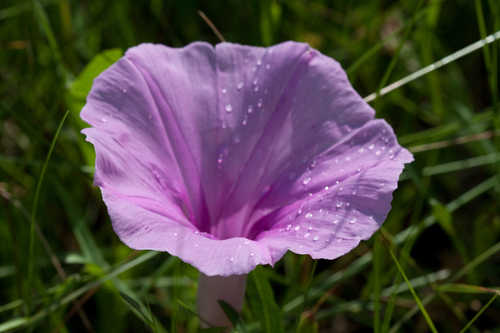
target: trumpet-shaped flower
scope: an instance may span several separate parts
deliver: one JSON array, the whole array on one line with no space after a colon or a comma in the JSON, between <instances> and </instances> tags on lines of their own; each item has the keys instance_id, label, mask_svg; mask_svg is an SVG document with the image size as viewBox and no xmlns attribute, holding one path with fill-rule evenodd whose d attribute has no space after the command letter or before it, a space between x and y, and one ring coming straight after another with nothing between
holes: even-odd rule
<instances>
[{"instance_id":1,"label":"trumpet-shaped flower","mask_svg":"<svg viewBox=\"0 0 500 333\"><path fill-rule=\"evenodd\" d=\"M223 43L214 46L198 42L182 48L172 48L161 45L143 44L128 50L126 55L96 79L80 116L92 126L83 131L96 150L95 182L100 188L115 231L121 240L131 248L165 251L196 267L207 276L219 275L226 276L246 274L260 264L274 264L289 250L315 258L334 259L350 251L362 240L369 238L381 225L389 212L392 195L405 163L412 161L412 155L398 144L392 129L384 120L374 119L374 110L354 91L341 67L336 61L301 43L289 42L266 48Z\"/></svg>"}]
</instances>

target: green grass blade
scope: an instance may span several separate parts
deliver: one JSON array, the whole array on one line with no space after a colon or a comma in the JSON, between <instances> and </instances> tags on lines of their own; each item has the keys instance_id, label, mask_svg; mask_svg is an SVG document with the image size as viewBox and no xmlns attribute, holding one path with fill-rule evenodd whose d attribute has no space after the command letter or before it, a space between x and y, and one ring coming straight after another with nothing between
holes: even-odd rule
<instances>
[{"instance_id":1,"label":"green grass blade","mask_svg":"<svg viewBox=\"0 0 500 333\"><path fill-rule=\"evenodd\" d=\"M463 333L467 331L472 325L482 314L495 300L498 296L498 294L494 294L490 299L466 325L460 332L461 333Z\"/></svg>"},{"instance_id":2,"label":"green grass blade","mask_svg":"<svg viewBox=\"0 0 500 333\"><path fill-rule=\"evenodd\" d=\"M64 115L59 124L56 131L45 160L36 186L32 209L31 218L29 241L28 264L28 277L27 279L28 291L31 291L32 287L32 282L34 263L34 254L35 232L36 216L41 188L47 168L50 159L56 143L65 121L69 114L69 109ZM28 307L31 302L31 292L28 292Z\"/></svg>"},{"instance_id":3,"label":"green grass blade","mask_svg":"<svg viewBox=\"0 0 500 333\"><path fill-rule=\"evenodd\" d=\"M428 325L432 332L437 333L437 329L435 327L433 322L432 321L420 299L417 294L413 288L404 271L396 257L391 249L389 249L389 252L397 267L399 271L406 283L418 306Z\"/></svg>"},{"instance_id":4,"label":"green grass blade","mask_svg":"<svg viewBox=\"0 0 500 333\"><path fill-rule=\"evenodd\" d=\"M387 94L392 91L397 89L435 70L459 59L481 48L485 45L489 44L499 39L500 39L500 30L495 33L490 35L485 38L475 42L433 63L401 79L392 83L389 85L381 89L379 93L375 92L365 97L364 100L369 103L379 97Z\"/></svg>"},{"instance_id":5,"label":"green grass blade","mask_svg":"<svg viewBox=\"0 0 500 333\"><path fill-rule=\"evenodd\" d=\"M251 273L253 286L255 287L255 293L254 297L258 297L259 301L258 304L254 304L254 311L259 312L259 316L261 320L262 328L262 332L275 333L284 332L281 320L281 311L275 301L273 291L268 279L264 274L262 269L258 267Z\"/></svg>"}]
</instances>

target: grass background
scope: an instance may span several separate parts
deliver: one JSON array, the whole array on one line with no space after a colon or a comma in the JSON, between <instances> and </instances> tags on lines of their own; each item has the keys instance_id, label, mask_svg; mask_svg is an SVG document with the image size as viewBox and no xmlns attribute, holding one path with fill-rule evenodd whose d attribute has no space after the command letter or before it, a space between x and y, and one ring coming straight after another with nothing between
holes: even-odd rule
<instances>
[{"instance_id":1,"label":"grass background","mask_svg":"<svg viewBox=\"0 0 500 333\"><path fill-rule=\"evenodd\" d=\"M199 332L199 319L194 315L197 271L165 253L139 252L126 248L116 237L97 189L92 186L93 151L79 132L84 125L78 115L93 78L115 60L130 46L150 41L179 47L196 40L218 43L217 37L197 12L202 9L229 42L267 46L285 40L303 41L336 59L345 67L353 85L363 97L500 29L500 4L497 0L313 1L145 1L1 0L0 13L0 240L0 331L55 332ZM393 201L393 208L384 226L373 238L338 260L313 262L309 257L287 254L275 269L260 267L250 274L245 307L240 317L234 318L238 332L457 332L464 328L473 332L500 332L500 302L497 298L500 284L500 122L497 41L371 102L378 114L394 127L401 143L415 152L416 161L407 167Z\"/></svg>"}]
</instances>

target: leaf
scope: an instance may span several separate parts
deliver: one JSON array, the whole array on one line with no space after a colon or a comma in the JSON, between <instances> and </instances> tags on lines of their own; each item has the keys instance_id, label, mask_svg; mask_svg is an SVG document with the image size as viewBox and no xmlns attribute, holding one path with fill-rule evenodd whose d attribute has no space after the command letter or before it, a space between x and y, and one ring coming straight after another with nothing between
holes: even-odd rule
<instances>
[{"instance_id":1,"label":"leaf","mask_svg":"<svg viewBox=\"0 0 500 333\"><path fill-rule=\"evenodd\" d=\"M263 332L274 333L284 332L282 320L282 315L281 310L276 303L272 289L267 277L264 273L262 268L258 267L250 274L252 278L250 279L248 287L248 298L251 303L252 309L257 315L261 322Z\"/></svg>"},{"instance_id":2,"label":"leaf","mask_svg":"<svg viewBox=\"0 0 500 333\"><path fill-rule=\"evenodd\" d=\"M222 300L218 300L218 303L232 324L236 327L238 323L240 320L238 312L228 303Z\"/></svg>"},{"instance_id":3,"label":"leaf","mask_svg":"<svg viewBox=\"0 0 500 333\"><path fill-rule=\"evenodd\" d=\"M432 212L437 221L444 230L450 237L454 237L455 233L454 228L452 224L452 216L449 210L445 206L435 199L430 199L430 203L432 207Z\"/></svg>"},{"instance_id":4,"label":"leaf","mask_svg":"<svg viewBox=\"0 0 500 333\"><path fill-rule=\"evenodd\" d=\"M69 109L73 114L77 115L75 118L79 129L86 127L86 123L81 120L78 114L85 104L87 96L92 86L94 79L102 72L115 62L123 55L123 51L120 49L111 49L102 52L94 57L71 84L66 95L66 101ZM93 148L82 140L81 141L80 147L85 158L86 165L92 165L95 159L95 154Z\"/></svg>"}]
</instances>

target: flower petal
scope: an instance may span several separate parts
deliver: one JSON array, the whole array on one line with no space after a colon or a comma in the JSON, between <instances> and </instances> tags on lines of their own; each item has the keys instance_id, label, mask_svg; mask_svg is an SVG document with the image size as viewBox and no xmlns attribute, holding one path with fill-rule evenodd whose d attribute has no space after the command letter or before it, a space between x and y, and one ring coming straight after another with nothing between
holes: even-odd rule
<instances>
[{"instance_id":1,"label":"flower petal","mask_svg":"<svg viewBox=\"0 0 500 333\"><path fill-rule=\"evenodd\" d=\"M334 258L346 252L371 235L385 219L399 175L405 163L411 161L412 155L398 145L391 128L383 121L373 120L374 112L351 87L344 72L338 63L303 44L287 42L266 49L226 43L218 44L215 49L206 43L194 43L182 49L146 44L130 49L125 56L96 79L81 116L94 127L83 131L96 150L96 183L101 189L116 233L130 248L166 251L193 265L207 275L246 274L258 264L273 264L289 249L299 253L308 253L317 258Z\"/></svg>"}]
</instances>

